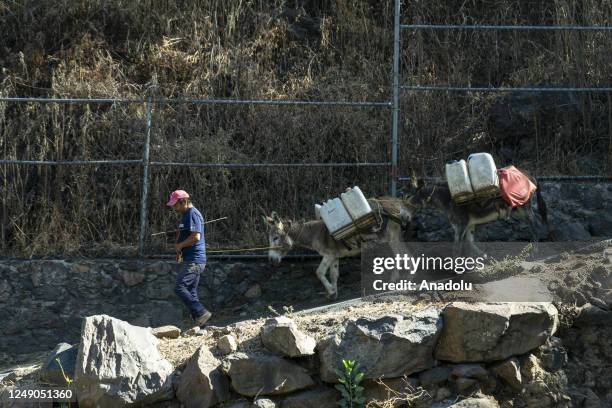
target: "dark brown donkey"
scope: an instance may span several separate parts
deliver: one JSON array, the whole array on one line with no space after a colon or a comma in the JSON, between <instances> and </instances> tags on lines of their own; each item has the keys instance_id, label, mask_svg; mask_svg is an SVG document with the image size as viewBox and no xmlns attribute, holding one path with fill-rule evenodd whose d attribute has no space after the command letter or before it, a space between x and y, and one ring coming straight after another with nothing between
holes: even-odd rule
<instances>
[{"instance_id":1,"label":"dark brown donkey","mask_svg":"<svg viewBox=\"0 0 612 408\"><path fill-rule=\"evenodd\" d=\"M474 232L476 226L499 220L506 220L513 216L528 221L533 241L537 243L538 239L536 227L536 217L532 203L533 194L524 205L512 208L500 197L493 198L481 201L462 204L456 204L452 198L446 182L437 184L424 184L421 180L418 184L413 176L412 185L413 191L405 195L405 204L415 212L426 207L437 209L446 215L454 231L454 248L455 256L461 254L463 247L463 243L467 240L472 251L481 256L482 252L474 243ZM537 208L543 223L548 225L547 214L547 208L536 180L524 172L537 187L535 195L537 200Z\"/></svg>"}]
</instances>

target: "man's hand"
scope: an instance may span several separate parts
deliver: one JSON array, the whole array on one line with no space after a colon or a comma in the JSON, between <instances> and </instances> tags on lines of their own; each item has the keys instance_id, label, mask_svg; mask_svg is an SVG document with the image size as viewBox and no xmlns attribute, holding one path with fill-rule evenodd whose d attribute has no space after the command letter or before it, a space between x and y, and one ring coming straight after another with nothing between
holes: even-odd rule
<instances>
[{"instance_id":1,"label":"man's hand","mask_svg":"<svg viewBox=\"0 0 612 408\"><path fill-rule=\"evenodd\" d=\"M182 249L185 248L192 246L200 240L200 233L198 232L192 232L185 240L175 244L175 249L177 260L177 261L181 262L182 260Z\"/></svg>"},{"instance_id":2,"label":"man's hand","mask_svg":"<svg viewBox=\"0 0 612 408\"><path fill-rule=\"evenodd\" d=\"M178 262L182 262L182 246L180 243L176 243L178 244L175 244L175 249L176 259Z\"/></svg>"}]
</instances>

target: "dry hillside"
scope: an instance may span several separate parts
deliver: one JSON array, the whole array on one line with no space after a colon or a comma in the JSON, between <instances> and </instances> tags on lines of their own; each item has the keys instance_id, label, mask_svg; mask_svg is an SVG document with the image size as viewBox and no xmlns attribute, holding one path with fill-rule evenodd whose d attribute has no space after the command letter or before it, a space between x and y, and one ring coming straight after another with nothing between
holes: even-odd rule
<instances>
[{"instance_id":1,"label":"dry hillside","mask_svg":"<svg viewBox=\"0 0 612 408\"><path fill-rule=\"evenodd\" d=\"M393 2L358 0L316 1L126 1L26 0L0 2L0 95L27 97L139 98L213 98L383 101L390 100ZM536 174L610 174L609 156L612 121L610 93L499 95L492 93L403 93L401 98L400 139L400 173L438 174L444 161L478 150L490 150L500 164L515 163ZM381 108L196 105L186 103L154 106L151 161L234 163L257 162L386 162L390 155L390 110ZM136 241L142 173L141 166L52 167L7 165L0 166L2 197L2 252L21 256L89 253L103 254L126 247L130 254ZM404 30L402 44L402 82L408 84L443 84L481 86L610 86L612 36L606 31L494 31ZM313 203L336 194L350 184L358 184L372 196L388 191L388 168L265 168L249 169L153 167L148 225L151 231L168 230L175 218L162 207L168 192L179 187L188 190L210 217L229 216L231 220L208 230L210 246L255 244L262 241L261 209L300 218L310 216ZM60 160L141 159L146 121L145 104L124 105L9 103L0 103L0 150L2 159ZM612 6L608 0L501 1L406 1L402 5L403 23L611 25ZM149 252L163 249L163 239L149 239Z\"/></svg>"}]
</instances>

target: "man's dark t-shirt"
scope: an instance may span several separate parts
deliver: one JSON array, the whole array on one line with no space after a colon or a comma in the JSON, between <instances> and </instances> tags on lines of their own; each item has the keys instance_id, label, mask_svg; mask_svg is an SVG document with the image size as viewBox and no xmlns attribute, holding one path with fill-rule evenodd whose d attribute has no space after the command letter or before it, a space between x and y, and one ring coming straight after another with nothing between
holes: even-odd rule
<instances>
[{"instance_id":1,"label":"man's dark t-shirt","mask_svg":"<svg viewBox=\"0 0 612 408\"><path fill-rule=\"evenodd\" d=\"M205 264L206 262L206 257L204 233L204 223L202 214L195 207L191 207L183 214L179 228L180 232L178 240L179 243L185 240L193 232L200 232L200 240L192 246L184 248L182 250L183 261L188 263Z\"/></svg>"}]
</instances>

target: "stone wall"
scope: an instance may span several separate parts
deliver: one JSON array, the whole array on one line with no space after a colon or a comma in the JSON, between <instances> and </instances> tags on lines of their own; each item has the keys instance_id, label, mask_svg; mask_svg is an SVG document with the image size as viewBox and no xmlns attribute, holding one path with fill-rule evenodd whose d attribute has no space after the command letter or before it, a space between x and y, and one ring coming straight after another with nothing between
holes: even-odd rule
<instances>
[{"instance_id":1,"label":"stone wall","mask_svg":"<svg viewBox=\"0 0 612 408\"><path fill-rule=\"evenodd\" d=\"M168 324L187 323L187 311L174 292L174 283L180 265L173 261L99 260L0 260L0 361L19 360L20 354L52 349L59 341L73 342L78 340L83 317L98 314L112 315L136 325L153 327ZM268 304L275 304L269 299L278 299L289 304L309 297L322 288L314 273L317 261L296 264L285 262L279 267L271 267L264 261L244 263L232 262L210 262L200 281L199 294L203 304L215 312L213 323L217 324L237 318L252 317L254 309L265 310Z\"/></svg>"}]
</instances>

